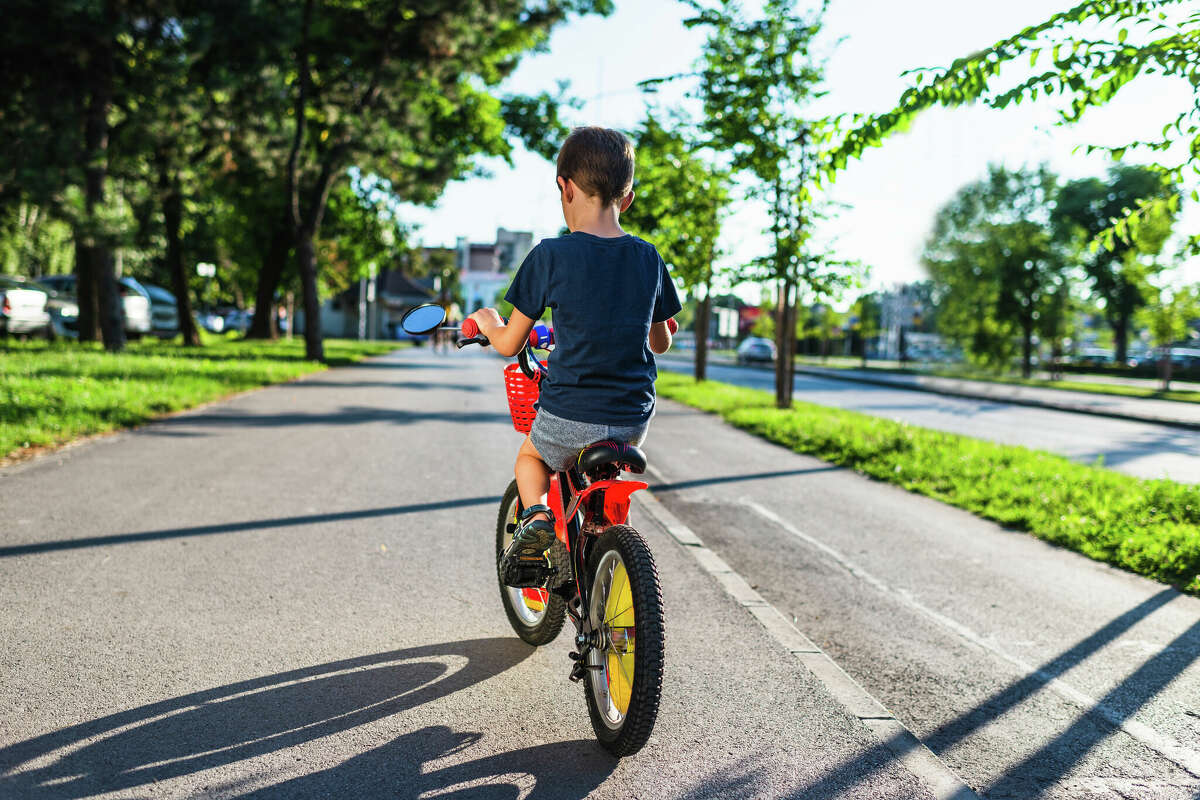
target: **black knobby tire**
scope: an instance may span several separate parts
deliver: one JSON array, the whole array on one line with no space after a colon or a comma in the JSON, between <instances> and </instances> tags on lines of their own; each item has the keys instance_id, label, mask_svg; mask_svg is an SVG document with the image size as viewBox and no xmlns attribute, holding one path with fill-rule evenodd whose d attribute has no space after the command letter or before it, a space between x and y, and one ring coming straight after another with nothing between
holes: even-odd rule
<instances>
[{"instance_id":1,"label":"black knobby tire","mask_svg":"<svg viewBox=\"0 0 1200 800\"><path fill-rule=\"evenodd\" d=\"M521 590L507 587L499 577L499 561L511 539L512 534L508 527L515 519L515 510L521 506L516 481L512 481L506 491L501 502L497 524L496 547L497 578L503 605L507 616L514 630L523 641L534 646L541 646L554 640L562 629L566 616L566 601L558 594L551 591L543 612L537 613L525 607L521 600Z\"/></svg>"},{"instance_id":2,"label":"black knobby tire","mask_svg":"<svg viewBox=\"0 0 1200 800\"><path fill-rule=\"evenodd\" d=\"M645 745L653 730L661 698L665 656L664 610L658 573L648 545L636 530L626 525L616 525L607 529L596 542L588 559L588 577L593 598L597 596L600 580L597 574L608 553L616 551L625 567L632 598L635 620L634 671L628 706L623 718L614 724L601 709L604 699L598 695L597 681L604 681L604 671L590 671L584 682L586 699L593 728L602 746L616 757L632 756ZM596 664L598 651L593 651L590 662Z\"/></svg>"}]
</instances>

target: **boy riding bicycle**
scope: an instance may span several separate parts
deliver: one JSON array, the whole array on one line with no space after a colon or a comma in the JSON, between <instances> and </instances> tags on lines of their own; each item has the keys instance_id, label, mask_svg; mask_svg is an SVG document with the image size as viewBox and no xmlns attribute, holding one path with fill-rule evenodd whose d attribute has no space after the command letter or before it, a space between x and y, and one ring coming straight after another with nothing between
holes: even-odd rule
<instances>
[{"instance_id":1,"label":"boy riding bicycle","mask_svg":"<svg viewBox=\"0 0 1200 800\"><path fill-rule=\"evenodd\" d=\"M532 327L548 306L552 311L556 348L549 357L549 374L541 383L537 417L518 453L514 471L524 512L512 543L501 559L500 573L510 586L540 586L548 572L546 550L563 545L557 540L547 501L550 471L566 469L586 446L605 439L641 445L654 410L655 354L666 353L672 342L667 323L682 307L665 265L654 246L621 230L618 217L633 203L634 152L631 144L621 132L597 127L582 127L569 134L558 155L556 182L569 235L541 241L526 257L504 298L514 306L507 324L492 307L470 314L496 351L512 357L525 345Z\"/></svg>"}]
</instances>

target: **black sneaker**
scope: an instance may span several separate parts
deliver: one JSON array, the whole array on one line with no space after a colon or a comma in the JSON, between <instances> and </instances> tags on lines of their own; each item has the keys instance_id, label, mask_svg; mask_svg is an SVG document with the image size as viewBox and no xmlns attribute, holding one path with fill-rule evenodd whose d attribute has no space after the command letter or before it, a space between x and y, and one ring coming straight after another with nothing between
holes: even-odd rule
<instances>
[{"instance_id":1,"label":"black sneaker","mask_svg":"<svg viewBox=\"0 0 1200 800\"><path fill-rule=\"evenodd\" d=\"M535 513L551 513L547 507L538 505L527 509L522 515L522 521L511 542L499 561L499 573L503 584L515 588L555 588L570 579L570 569L566 549L556 537L553 521L549 520L527 520Z\"/></svg>"}]
</instances>

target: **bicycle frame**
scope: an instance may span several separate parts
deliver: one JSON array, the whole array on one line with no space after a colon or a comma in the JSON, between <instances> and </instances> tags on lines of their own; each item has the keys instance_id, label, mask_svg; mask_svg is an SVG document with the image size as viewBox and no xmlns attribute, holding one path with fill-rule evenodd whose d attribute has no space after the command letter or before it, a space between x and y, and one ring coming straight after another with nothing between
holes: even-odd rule
<instances>
[{"instance_id":1,"label":"bicycle frame","mask_svg":"<svg viewBox=\"0 0 1200 800\"><path fill-rule=\"evenodd\" d=\"M548 503L554 515L557 538L565 544L571 556L574 581L555 590L567 600L568 613L576 626L578 634L583 635L583 610L588 607L590 587L586 577L587 556L591 537L597 536L610 526L627 522L631 496L634 492L648 487L647 482L609 478L590 482L575 468L551 475ZM544 602L543 589L526 589L526 597Z\"/></svg>"}]
</instances>

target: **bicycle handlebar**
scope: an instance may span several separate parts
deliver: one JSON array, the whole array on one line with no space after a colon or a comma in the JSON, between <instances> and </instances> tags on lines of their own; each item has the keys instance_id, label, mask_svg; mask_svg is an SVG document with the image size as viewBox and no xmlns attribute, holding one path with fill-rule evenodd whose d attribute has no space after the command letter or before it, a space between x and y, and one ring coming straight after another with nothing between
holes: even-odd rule
<instances>
[{"instance_id":1,"label":"bicycle handlebar","mask_svg":"<svg viewBox=\"0 0 1200 800\"><path fill-rule=\"evenodd\" d=\"M462 324L460 331L460 336L456 341L457 348L461 349L466 346L472 344L479 344L482 346L488 346L491 342L486 336L481 333L475 320L468 318Z\"/></svg>"}]
</instances>

